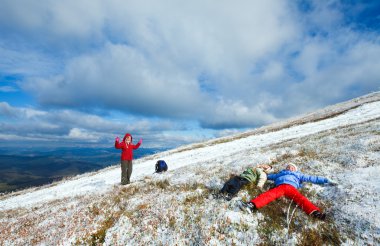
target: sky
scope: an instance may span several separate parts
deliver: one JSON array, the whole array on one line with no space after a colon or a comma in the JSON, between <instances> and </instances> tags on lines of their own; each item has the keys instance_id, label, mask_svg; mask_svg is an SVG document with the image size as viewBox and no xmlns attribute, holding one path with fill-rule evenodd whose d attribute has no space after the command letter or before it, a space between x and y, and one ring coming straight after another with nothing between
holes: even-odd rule
<instances>
[{"instance_id":1,"label":"sky","mask_svg":"<svg viewBox=\"0 0 380 246\"><path fill-rule=\"evenodd\" d=\"M280 0L198 1L151 0L139 1L117 0L74 0L58 1L0 0L1 9L0 24L0 147L34 147L38 148L65 147L111 147L116 136L122 137L128 131L136 140L143 138L143 147L169 148L244 131L279 121L380 90L380 1L322 1Z\"/></svg>"}]
</instances>

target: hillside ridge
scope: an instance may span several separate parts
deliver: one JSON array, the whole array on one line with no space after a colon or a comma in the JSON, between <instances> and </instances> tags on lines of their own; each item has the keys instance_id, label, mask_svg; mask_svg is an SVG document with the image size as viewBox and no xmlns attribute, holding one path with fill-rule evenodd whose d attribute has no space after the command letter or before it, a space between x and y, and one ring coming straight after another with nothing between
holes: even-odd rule
<instances>
[{"instance_id":1,"label":"hillside ridge","mask_svg":"<svg viewBox=\"0 0 380 246\"><path fill-rule=\"evenodd\" d=\"M132 177L132 185L120 186L120 171L118 166L110 167L97 172L84 174L52 185L4 197L0 201L0 242L5 245L45 244L54 245L90 244L119 245L147 245L151 244L174 245L239 245L256 244L271 245L275 244L304 245L311 239L317 244L340 245L380 244L380 219L376 215L380 213L380 167L380 106L379 93L373 93L359 99L331 106L310 114L254 130L255 134L235 136L185 146L136 160ZM286 199L272 204L252 215L243 213L236 207L236 202L241 199L246 200L261 193L255 186L246 187L230 202L215 200L212 194L218 191L231 175L238 174L248 167L263 163L272 164L278 171L289 161L296 163L303 173L328 177L338 181L339 185L335 187L308 185L300 191L328 213L328 222L319 222L311 219ZM165 159L170 169L165 174L153 174L156 159ZM314 120L300 124L306 116ZM291 221L287 220L290 211L294 211ZM271 187L269 181L265 189ZM288 127L275 128L281 125Z\"/></svg>"}]
</instances>

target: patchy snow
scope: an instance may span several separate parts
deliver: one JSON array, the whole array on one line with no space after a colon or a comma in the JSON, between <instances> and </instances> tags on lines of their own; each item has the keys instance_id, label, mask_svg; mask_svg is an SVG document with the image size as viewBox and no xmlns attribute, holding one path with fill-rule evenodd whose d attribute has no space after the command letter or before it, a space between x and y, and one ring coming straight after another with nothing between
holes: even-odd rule
<instances>
[{"instance_id":1,"label":"patchy snow","mask_svg":"<svg viewBox=\"0 0 380 246\"><path fill-rule=\"evenodd\" d=\"M170 170L181 168L188 165L199 165L211 159L224 158L233 155L246 149L258 148L285 141L291 139L298 138L335 128L367 121L380 117L380 102L373 102L354 109L342 115L324 120L296 126L277 131L253 136L233 141L182 152L178 153L163 152L162 156L158 156L158 159L165 159L169 166ZM117 166L108 170L94 174L83 175L76 179L67 181L55 186L39 190L13 197L0 201L0 210L12 209L21 206L33 206L33 204L80 195L87 194L93 192L99 193L109 190L120 182L120 171ZM155 160L143 160L135 160L132 181L140 180L145 176L154 172L154 168Z\"/></svg>"},{"instance_id":2,"label":"patchy snow","mask_svg":"<svg viewBox=\"0 0 380 246\"><path fill-rule=\"evenodd\" d=\"M347 245L354 244L378 244L380 240L380 205L380 94L376 93L366 97L365 103L361 103L360 99L330 107L317 113L262 128L255 132L191 145L160 153L134 161L132 184L127 186L120 186L120 170L118 165L93 173L85 174L47 186L16 193L0 197L0 210L3 214L0 218L0 234L8 233L16 238L23 236L16 241L4 241L4 245L41 244L69 245L74 244L89 244L88 240L97 240L96 234L105 245L124 245L149 244L154 240L164 245L180 244L237 245L257 244L267 240L273 244L298 244L302 237L302 233L288 225L281 228L267 228L267 218L260 212L252 216L237 210L235 204L236 200L251 198L247 191L243 191L229 203L221 203L211 197L210 191L219 189L230 174L237 174L248 166L274 162L277 169L282 169L284 160L295 161L304 173L324 176L337 180L340 184L334 187L310 185L305 188L312 194L318 194L310 198L313 202L324 201L323 206L334 220ZM155 162L159 159L163 159L169 164L169 171L163 174L153 174ZM309 231L318 228L330 229L311 222L307 224ZM56 233L65 234L59 238L55 238ZM296 228L301 222L297 220L293 226Z\"/></svg>"}]
</instances>

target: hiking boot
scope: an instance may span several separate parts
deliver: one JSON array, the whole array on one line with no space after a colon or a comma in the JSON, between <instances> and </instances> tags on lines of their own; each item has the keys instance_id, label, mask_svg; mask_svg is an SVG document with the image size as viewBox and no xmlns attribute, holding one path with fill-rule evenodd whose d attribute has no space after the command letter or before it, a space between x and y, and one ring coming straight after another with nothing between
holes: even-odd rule
<instances>
[{"instance_id":1,"label":"hiking boot","mask_svg":"<svg viewBox=\"0 0 380 246\"><path fill-rule=\"evenodd\" d=\"M229 201L235 196L229 193L227 193L224 198L225 198L226 201Z\"/></svg>"},{"instance_id":2,"label":"hiking boot","mask_svg":"<svg viewBox=\"0 0 380 246\"><path fill-rule=\"evenodd\" d=\"M246 211L251 214L252 213L256 211L256 207L254 203L250 202L239 201L238 204L239 208L244 211Z\"/></svg>"},{"instance_id":3,"label":"hiking boot","mask_svg":"<svg viewBox=\"0 0 380 246\"><path fill-rule=\"evenodd\" d=\"M311 214L312 217L322 220L325 220L326 218L326 214L324 213L319 212L321 211L313 211Z\"/></svg>"}]
</instances>

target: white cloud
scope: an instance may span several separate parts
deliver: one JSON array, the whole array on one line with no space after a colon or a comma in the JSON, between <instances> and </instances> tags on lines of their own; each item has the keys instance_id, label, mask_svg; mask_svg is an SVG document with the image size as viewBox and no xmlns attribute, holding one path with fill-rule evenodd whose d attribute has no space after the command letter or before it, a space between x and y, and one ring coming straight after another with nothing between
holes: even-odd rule
<instances>
[{"instance_id":1,"label":"white cloud","mask_svg":"<svg viewBox=\"0 0 380 246\"><path fill-rule=\"evenodd\" d=\"M0 86L0 92L15 92L19 90L15 88L16 87L8 86Z\"/></svg>"},{"instance_id":2,"label":"white cloud","mask_svg":"<svg viewBox=\"0 0 380 246\"><path fill-rule=\"evenodd\" d=\"M202 126L210 128L221 128L219 129L228 128L254 126L254 122L259 125L266 124L272 122L276 120L272 115L265 112L265 108L263 104L258 104L252 107L247 107L243 102L239 101L220 101L215 107L211 117L204 116L201 120ZM226 118L230 119L227 122Z\"/></svg>"},{"instance_id":3,"label":"white cloud","mask_svg":"<svg viewBox=\"0 0 380 246\"><path fill-rule=\"evenodd\" d=\"M22 45L14 47L13 40L5 40L5 41L0 38L0 70L4 74L18 75L22 75L26 77L33 76L47 76L52 74L56 72L59 65L55 59L48 56L48 55L35 50L31 50L30 47L26 47Z\"/></svg>"},{"instance_id":4,"label":"white cloud","mask_svg":"<svg viewBox=\"0 0 380 246\"><path fill-rule=\"evenodd\" d=\"M16 108L9 105L8 103L4 102L0 102L0 111L1 115L13 117L11 118L24 118L29 120L41 116L46 115L46 112L40 110L36 110L31 108Z\"/></svg>"},{"instance_id":5,"label":"white cloud","mask_svg":"<svg viewBox=\"0 0 380 246\"><path fill-rule=\"evenodd\" d=\"M380 89L379 83L380 75L379 69L377 69L380 64L380 45L370 40L359 40L355 43L351 43L349 49L344 49L338 52L339 40L336 39L337 43L332 42L323 46L314 46L312 52L317 54L310 55L310 48L307 46L303 49L299 58L295 59L295 68L304 76L301 82L292 84L283 92L287 97L278 109L285 112L289 115L314 110L329 104L335 103L337 99L344 101Z\"/></svg>"},{"instance_id":6,"label":"white cloud","mask_svg":"<svg viewBox=\"0 0 380 246\"><path fill-rule=\"evenodd\" d=\"M118 114L118 118L113 118L112 113L108 114L108 119L95 115L72 110L60 110L42 111L31 108L17 107L12 106L4 102L0 102L0 140L9 141L13 141L20 140L32 142L39 141L50 142L52 147L66 145L69 143L75 144L84 143L95 143L106 146L112 146L115 136L122 136L128 131L138 138L144 138L144 147L171 147L176 146L180 143L187 143L192 140L201 138L195 137L182 136L184 132L193 127L174 122L157 119L144 119Z\"/></svg>"},{"instance_id":7,"label":"white cloud","mask_svg":"<svg viewBox=\"0 0 380 246\"><path fill-rule=\"evenodd\" d=\"M68 136L68 138L83 140L87 141L94 142L98 141L100 138L98 135L91 133L90 133L83 129L76 128L72 128L69 133Z\"/></svg>"},{"instance_id":8,"label":"white cloud","mask_svg":"<svg viewBox=\"0 0 380 246\"><path fill-rule=\"evenodd\" d=\"M37 2L33 2L25 1L21 2L15 1L2 1L2 14L0 17L0 25L6 32L13 33L22 33L28 36L33 42L37 41L45 44L54 45L55 42L61 45L68 41L74 41L79 42L83 39L87 41L91 38L99 38L96 34L100 35L105 18L103 10L104 7L102 1L92 1L86 0L78 2L79 1L69 0L64 2L47 0L42 0Z\"/></svg>"},{"instance_id":9,"label":"white cloud","mask_svg":"<svg viewBox=\"0 0 380 246\"><path fill-rule=\"evenodd\" d=\"M130 125L134 129L148 132L154 124L152 118L196 121L203 127L226 128L253 127L354 97L378 88L380 76L378 70L380 45L376 34L368 35L367 31L358 31L345 24L340 1L309 1L310 9L301 12L293 1L199 1L180 2L168 0L143 2L112 0L106 4L101 1L73 1L57 2L48 0L20 5L14 1L8 1L3 5L4 15L0 16L0 27L4 34L0 48L7 58L0 58L0 68L29 74L26 81L19 82L19 86L34 96L42 106L68 108L72 111L49 112L49 118L57 118L66 124L65 130L76 128L97 131L103 126L107 129L122 129L121 123L115 124L104 119L100 116L85 116L75 111L120 111L147 119L142 128ZM33 66L28 67L25 60L22 64L25 69L15 70L15 64L22 60L22 52L16 52L19 43ZM11 46L9 41L16 32L21 38ZM75 126L72 114L84 121Z\"/></svg>"},{"instance_id":10,"label":"white cloud","mask_svg":"<svg viewBox=\"0 0 380 246\"><path fill-rule=\"evenodd\" d=\"M198 119L209 125L215 125L213 118L217 117L221 124L230 125L234 122L240 125L253 125L276 118L270 116L265 119L258 119L257 110L249 110L255 101L244 98L235 102L234 98L241 90L252 89L247 74L254 63L268 53L273 53L296 35L296 30L292 24L291 16L286 12L287 6L280 1L262 2L245 1L241 4L222 2L217 9L213 3L199 5L199 2L188 3L186 8L172 1L154 2L142 5L134 3L126 5L121 4L113 5L118 1L113 1L103 10L109 19L109 32L126 43L115 44L109 42L98 51L73 57L66 65L65 71L62 75L32 80L24 87L35 94L41 103L75 107L82 105L89 107L98 106L123 110L127 112L153 116ZM201 87L197 77L205 71L212 79L207 81L217 97ZM226 107L222 101L231 101L233 106ZM241 117L230 120L231 113ZM216 108L221 108L217 115L213 115ZM168 8L174 15L167 15ZM261 108L263 115L266 108Z\"/></svg>"}]
</instances>

